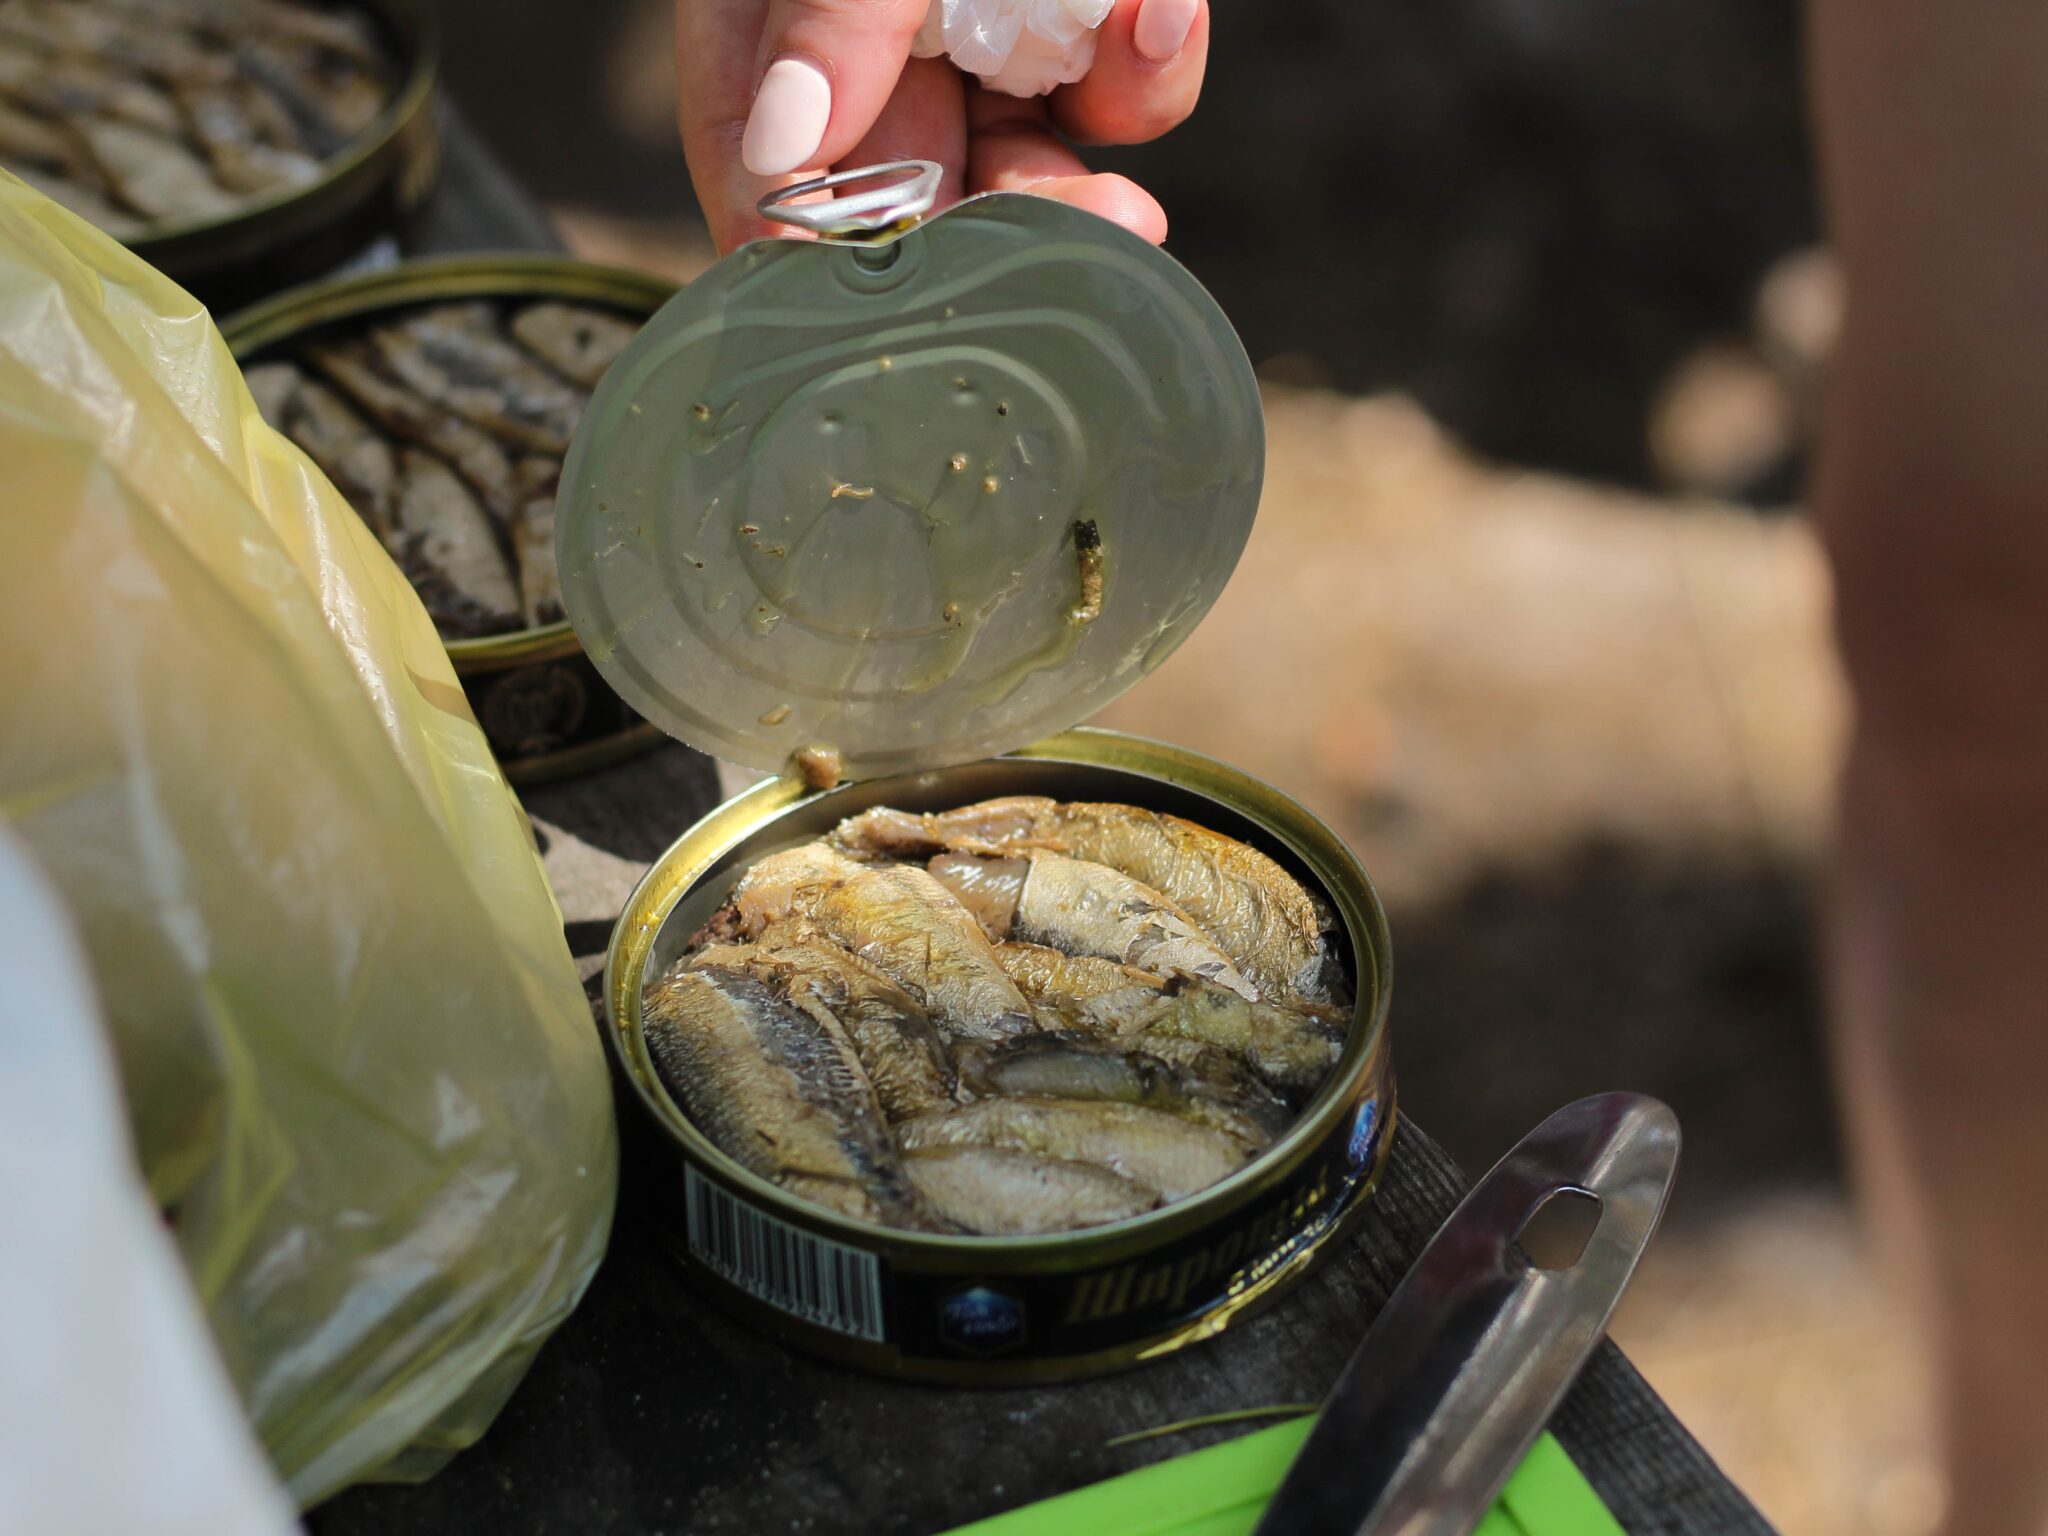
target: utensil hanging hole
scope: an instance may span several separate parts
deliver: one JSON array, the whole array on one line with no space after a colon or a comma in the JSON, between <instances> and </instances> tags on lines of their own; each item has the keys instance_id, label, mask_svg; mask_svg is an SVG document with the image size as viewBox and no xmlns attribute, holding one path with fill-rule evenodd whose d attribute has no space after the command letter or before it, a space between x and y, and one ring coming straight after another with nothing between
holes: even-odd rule
<instances>
[{"instance_id":1,"label":"utensil hanging hole","mask_svg":"<svg viewBox=\"0 0 2048 1536\"><path fill-rule=\"evenodd\" d=\"M1548 1194L1525 1221L1515 1241L1533 1266L1545 1270L1567 1270L1577 1264L1600 1221L1602 1203L1598 1196L1580 1188L1563 1188Z\"/></svg>"}]
</instances>

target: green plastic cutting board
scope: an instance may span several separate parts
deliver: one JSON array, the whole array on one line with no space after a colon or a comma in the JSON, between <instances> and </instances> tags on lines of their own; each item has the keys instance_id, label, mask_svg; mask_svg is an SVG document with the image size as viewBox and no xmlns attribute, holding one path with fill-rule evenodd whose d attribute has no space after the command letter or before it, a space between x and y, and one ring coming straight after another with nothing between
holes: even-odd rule
<instances>
[{"instance_id":1,"label":"green plastic cutting board","mask_svg":"<svg viewBox=\"0 0 2048 1536\"><path fill-rule=\"evenodd\" d=\"M1305 1417L965 1527L949 1536L1249 1536L1312 1426L1313 1419ZM1477 1528L1474 1536L1626 1536L1556 1441L1547 1433L1535 1444L1494 1507Z\"/></svg>"}]
</instances>

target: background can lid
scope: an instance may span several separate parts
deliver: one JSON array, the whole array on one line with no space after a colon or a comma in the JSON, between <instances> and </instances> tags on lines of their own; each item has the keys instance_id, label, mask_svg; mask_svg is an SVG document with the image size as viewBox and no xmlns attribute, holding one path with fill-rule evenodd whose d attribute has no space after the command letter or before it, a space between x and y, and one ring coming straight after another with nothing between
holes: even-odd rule
<instances>
[{"instance_id":1,"label":"background can lid","mask_svg":"<svg viewBox=\"0 0 2048 1536\"><path fill-rule=\"evenodd\" d=\"M921 770L996 755L1076 723L1138 681L1182 641L1221 593L1251 531L1263 473L1264 429L1255 378L1237 336L1207 292L1170 257L1106 220L1045 198L992 193L875 240L761 240L719 263L664 307L607 373L576 434L563 476L556 541L565 607L582 644L608 682L648 719L703 751L772 773L805 746L834 747L854 778Z\"/></svg>"}]
</instances>

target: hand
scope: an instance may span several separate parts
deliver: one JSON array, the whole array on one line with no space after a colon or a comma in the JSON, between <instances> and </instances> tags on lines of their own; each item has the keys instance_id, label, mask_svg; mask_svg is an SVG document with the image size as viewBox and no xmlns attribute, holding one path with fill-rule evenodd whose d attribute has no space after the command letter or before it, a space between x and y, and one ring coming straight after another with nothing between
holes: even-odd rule
<instances>
[{"instance_id":1,"label":"hand","mask_svg":"<svg viewBox=\"0 0 2048 1536\"><path fill-rule=\"evenodd\" d=\"M1119 0L1099 31L1097 58L1087 78L1034 101L989 92L944 59L910 59L910 47L929 0L677 0L679 121L691 174L714 240L722 252L776 229L754 211L765 191L832 170L911 158L933 160L944 168L938 207L985 190L1017 190L1050 196L1100 214L1157 243L1166 235L1165 213L1151 196L1124 176L1090 173L1067 143L1126 144L1150 141L1186 118L1199 95L1208 42L1207 0Z\"/></svg>"}]
</instances>

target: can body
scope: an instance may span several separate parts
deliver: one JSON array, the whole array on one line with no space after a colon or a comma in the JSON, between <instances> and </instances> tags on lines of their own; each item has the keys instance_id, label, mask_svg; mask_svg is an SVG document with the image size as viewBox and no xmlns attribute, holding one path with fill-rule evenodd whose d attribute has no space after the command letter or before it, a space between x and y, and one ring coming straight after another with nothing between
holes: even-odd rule
<instances>
[{"instance_id":1,"label":"can body","mask_svg":"<svg viewBox=\"0 0 2048 1536\"><path fill-rule=\"evenodd\" d=\"M674 284L651 275L556 257L495 255L414 261L368 275L303 286L243 311L223 324L223 336L241 364L287 359L314 336L349 333L417 305L471 299L567 301L608 310L641 321L674 294ZM509 780L525 786L586 772L666 739L637 716L602 679L565 621L506 634L446 643L469 703Z\"/></svg>"},{"instance_id":2,"label":"can body","mask_svg":"<svg viewBox=\"0 0 2048 1536\"><path fill-rule=\"evenodd\" d=\"M654 867L623 913L607 963L608 1034L621 1069L679 1164L659 1173L674 1219L673 1246L698 1283L733 1312L794 1344L860 1368L916 1379L991 1383L1070 1379L1124 1367L1211 1336L1277 1297L1326 1251L1370 1193L1391 1142L1394 1108L1387 1026L1391 957L1384 914L1363 870L1339 840L1299 806L1253 778L1172 746L1082 729L987 763L810 793L786 779L758 786L693 827ZM1358 1001L1339 1064L1292 1128L1243 1172L1192 1198L1114 1226L1028 1239L930 1237L867 1227L797 1200L726 1159L687 1119L655 1074L641 1031L641 999L750 863L877 804L933 811L1007 793L1117 801L1182 816L1262 848L1331 902Z\"/></svg>"},{"instance_id":3,"label":"can body","mask_svg":"<svg viewBox=\"0 0 2048 1536\"><path fill-rule=\"evenodd\" d=\"M220 313L329 273L365 255L384 240L402 238L430 195L438 178L440 158L433 97L438 65L438 32L429 0L351 0L377 19L398 60L398 85L392 100L370 133L325 164L311 183L254 199L222 217L192 224L152 228L128 243L134 251Z\"/></svg>"}]
</instances>

